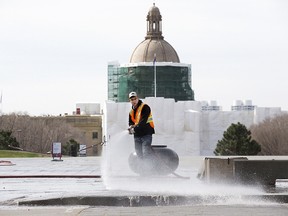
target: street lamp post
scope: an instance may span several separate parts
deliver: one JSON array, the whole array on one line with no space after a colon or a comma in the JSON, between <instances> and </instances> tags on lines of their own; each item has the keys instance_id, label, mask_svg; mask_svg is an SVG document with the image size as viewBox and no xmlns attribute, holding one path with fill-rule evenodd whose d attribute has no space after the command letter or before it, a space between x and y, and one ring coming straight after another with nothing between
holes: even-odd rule
<instances>
[{"instance_id":1,"label":"street lamp post","mask_svg":"<svg viewBox=\"0 0 288 216\"><path fill-rule=\"evenodd\" d=\"M154 97L157 97L157 86L156 83L157 85L156 76L156 53L154 53L153 65L154 67Z\"/></svg>"}]
</instances>

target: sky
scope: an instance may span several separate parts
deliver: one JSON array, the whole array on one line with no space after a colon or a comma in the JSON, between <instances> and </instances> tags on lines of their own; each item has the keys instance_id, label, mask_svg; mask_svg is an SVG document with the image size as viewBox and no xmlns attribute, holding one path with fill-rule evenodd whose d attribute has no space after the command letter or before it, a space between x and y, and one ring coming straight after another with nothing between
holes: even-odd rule
<instances>
[{"instance_id":1,"label":"sky","mask_svg":"<svg viewBox=\"0 0 288 216\"><path fill-rule=\"evenodd\" d=\"M192 65L192 87L197 101L207 101L216 100L218 105L222 106L223 110L229 110L234 100L252 100L253 105L260 107L280 107L284 110L288 110L287 98L288 94L288 1L284 0L150 0L39 0L0 0L0 93L2 97L1 109L4 114L15 112L20 112L32 115L57 115L66 113L71 114L76 108L76 103L99 103L103 106L107 98L107 66L109 61L118 61L122 64L129 63L130 56L138 44L143 41L146 34L146 16L154 1L162 16L162 30L164 39L172 45L177 52L181 62Z\"/></svg>"}]
</instances>

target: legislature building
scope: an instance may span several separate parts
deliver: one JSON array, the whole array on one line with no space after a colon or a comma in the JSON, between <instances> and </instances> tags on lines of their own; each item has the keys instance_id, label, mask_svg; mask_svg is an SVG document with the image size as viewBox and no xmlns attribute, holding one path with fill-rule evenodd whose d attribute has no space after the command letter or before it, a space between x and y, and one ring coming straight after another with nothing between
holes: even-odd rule
<instances>
[{"instance_id":1,"label":"legislature building","mask_svg":"<svg viewBox=\"0 0 288 216\"><path fill-rule=\"evenodd\" d=\"M171 98L177 101L181 101L194 100L194 93L191 84L191 65L189 64L180 63L179 57L176 51L164 38L162 34L162 17L159 8L153 4L149 11L146 19L147 23L147 33L145 38L134 50L130 58L130 62L126 64L121 64L117 62L112 62L108 63L108 100L118 102L127 102L127 96L129 92L136 91L140 98L151 97L158 97Z\"/></svg>"}]
</instances>

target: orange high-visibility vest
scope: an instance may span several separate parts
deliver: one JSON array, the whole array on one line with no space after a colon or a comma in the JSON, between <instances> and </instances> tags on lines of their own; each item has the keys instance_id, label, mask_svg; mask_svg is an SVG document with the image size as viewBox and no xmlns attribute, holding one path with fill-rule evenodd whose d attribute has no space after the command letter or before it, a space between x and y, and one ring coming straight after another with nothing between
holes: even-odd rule
<instances>
[{"instance_id":1,"label":"orange high-visibility vest","mask_svg":"<svg viewBox=\"0 0 288 216\"><path fill-rule=\"evenodd\" d=\"M133 108L130 112L131 119L134 123L136 126L139 122L141 117L141 113L142 109L145 104L143 102L137 109L136 113L136 117L134 119L134 112ZM151 111L149 115L146 123L149 123L152 128L154 128L154 124L152 116L152 115Z\"/></svg>"}]
</instances>

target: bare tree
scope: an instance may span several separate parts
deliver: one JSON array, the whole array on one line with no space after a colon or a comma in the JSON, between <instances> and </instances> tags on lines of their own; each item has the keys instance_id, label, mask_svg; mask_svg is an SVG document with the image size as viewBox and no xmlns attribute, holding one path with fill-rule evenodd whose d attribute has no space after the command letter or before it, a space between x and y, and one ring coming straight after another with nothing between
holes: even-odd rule
<instances>
[{"instance_id":1,"label":"bare tree","mask_svg":"<svg viewBox=\"0 0 288 216\"><path fill-rule=\"evenodd\" d=\"M288 153L288 114L284 114L273 118L267 119L265 120L261 123L257 125L253 125L251 128L252 138L256 140L261 146L261 150L260 155L287 155Z\"/></svg>"},{"instance_id":2,"label":"bare tree","mask_svg":"<svg viewBox=\"0 0 288 216\"><path fill-rule=\"evenodd\" d=\"M19 114L14 113L7 115L2 115L0 119L0 129L12 131L13 136L15 137L19 143L21 148L27 151L37 152L41 153L45 153L51 150L52 144L54 142L60 142L64 144L68 141L73 138L79 142L83 142L84 138L82 133L78 129L73 127L67 123L65 117L31 117L25 114L17 113Z\"/></svg>"}]
</instances>

